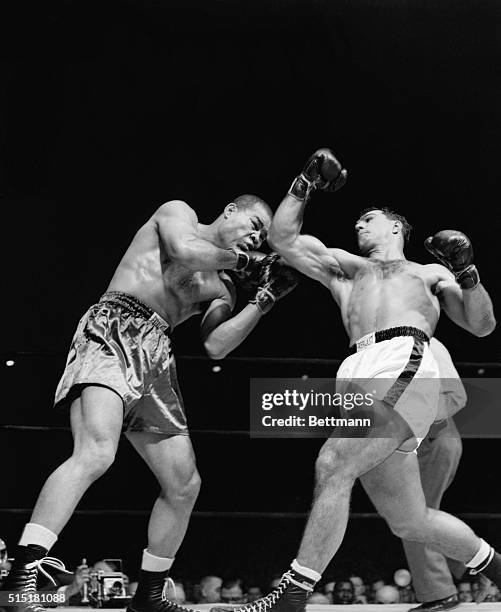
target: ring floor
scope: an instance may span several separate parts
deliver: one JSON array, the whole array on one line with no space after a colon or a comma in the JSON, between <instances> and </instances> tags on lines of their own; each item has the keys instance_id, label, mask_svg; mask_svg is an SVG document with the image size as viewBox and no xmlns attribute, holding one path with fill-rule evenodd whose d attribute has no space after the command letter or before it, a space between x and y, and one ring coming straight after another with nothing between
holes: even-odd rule
<instances>
[{"instance_id":1,"label":"ring floor","mask_svg":"<svg viewBox=\"0 0 501 612\"><path fill-rule=\"evenodd\" d=\"M418 604L375 604L371 605L307 605L307 612L406 612L410 610ZM493 602L480 604L472 603L468 603L460 604L455 610L459 612L501 612L501 602ZM223 604L217 604L191 605L189 604L185 607L202 612L208 612L211 608L219 606ZM88 612L92 608L76 607L67 608L73 612ZM121 610L114 609L114 612L121 612ZM56 609L60 610L63 608L59 607ZM107 610L104 607L100 610Z\"/></svg>"}]
</instances>

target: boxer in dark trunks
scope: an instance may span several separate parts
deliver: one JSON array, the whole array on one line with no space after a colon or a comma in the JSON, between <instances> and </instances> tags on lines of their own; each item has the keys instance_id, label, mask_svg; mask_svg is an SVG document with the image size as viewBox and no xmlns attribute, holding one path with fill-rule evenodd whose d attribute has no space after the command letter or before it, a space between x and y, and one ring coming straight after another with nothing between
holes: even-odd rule
<instances>
[{"instance_id":1,"label":"boxer in dark trunks","mask_svg":"<svg viewBox=\"0 0 501 612\"><path fill-rule=\"evenodd\" d=\"M428 346L442 307L455 323L477 336L484 336L494 331L495 323L491 301L479 278L468 237L456 231L442 231L427 240L426 245L445 265L434 264L422 265L406 260L403 249L411 227L402 216L383 209L366 210L355 224L361 256L336 248L328 248L315 237L301 234L304 208L311 192L316 189L334 191L345 183L346 173L329 149L321 149L311 157L275 213L269 235L269 243L290 265L326 286L340 309L353 353L341 364L337 377L363 379L388 385L378 405L385 419L377 421L376 431L364 437L330 437L323 446L316 461L316 484L313 504L297 557L275 591L237 611L253 612L280 611L297 612L304 610L307 597L341 544L348 520L350 495L355 480L359 478L379 513L384 517L395 534L408 540L418 541L462 562L474 572L483 572L497 584L501 584L501 556L461 521L439 510L427 508L421 486L415 449L437 415L439 386L437 365ZM420 377L428 382L419 385Z\"/></svg>"},{"instance_id":2,"label":"boxer in dark trunks","mask_svg":"<svg viewBox=\"0 0 501 612\"><path fill-rule=\"evenodd\" d=\"M295 273L274 258L255 252L264 240L273 215L268 205L257 196L245 195L228 204L214 222L208 225L200 223L193 209L180 200L163 204L137 233L117 268L105 294L82 318L72 342L65 371L56 393L56 405L69 405L74 444L73 455L53 472L42 489L30 520L21 537L12 570L3 588L8 591L19 591L27 596L34 591L38 569L87 488L113 464L122 430L158 479L161 491L152 511L148 529L148 544L143 556L139 585L129 609L135 612L176 612L178 606L164 598L163 589L169 568L183 539L200 484L178 384L169 334L174 328L196 314L202 314L201 334L207 353L214 359L221 359L242 342L276 301L288 293L296 284ZM222 270L236 270L237 275L254 278L255 293L247 305L234 315L235 287L228 274ZM33 612L38 606L21 606Z\"/></svg>"}]
</instances>

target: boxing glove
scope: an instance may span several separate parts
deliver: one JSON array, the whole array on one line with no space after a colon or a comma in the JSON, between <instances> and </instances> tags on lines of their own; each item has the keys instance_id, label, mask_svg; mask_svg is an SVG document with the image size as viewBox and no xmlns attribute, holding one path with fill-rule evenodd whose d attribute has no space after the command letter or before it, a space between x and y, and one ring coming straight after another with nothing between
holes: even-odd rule
<instances>
[{"instance_id":1,"label":"boxing glove","mask_svg":"<svg viewBox=\"0 0 501 612\"><path fill-rule=\"evenodd\" d=\"M341 188L345 183L347 179L347 172L336 158L331 150L327 148L323 148L318 150L309 158L300 175L295 178L290 188L288 193L300 200L306 200L313 190L318 189L325 191L335 191Z\"/></svg>"},{"instance_id":2,"label":"boxing glove","mask_svg":"<svg viewBox=\"0 0 501 612\"><path fill-rule=\"evenodd\" d=\"M462 289L472 289L476 287L480 281L478 272L476 267L473 263L473 249L469 238L464 234L456 230L443 230L427 238L424 244L428 251L432 254L447 267L451 270Z\"/></svg>"}]
</instances>

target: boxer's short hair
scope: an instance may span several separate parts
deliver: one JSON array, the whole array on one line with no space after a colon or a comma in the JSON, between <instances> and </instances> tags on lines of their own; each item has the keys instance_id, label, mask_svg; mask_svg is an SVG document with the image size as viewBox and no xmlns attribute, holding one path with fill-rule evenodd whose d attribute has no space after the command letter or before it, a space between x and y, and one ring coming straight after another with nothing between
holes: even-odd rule
<instances>
[{"instance_id":1,"label":"boxer's short hair","mask_svg":"<svg viewBox=\"0 0 501 612\"><path fill-rule=\"evenodd\" d=\"M368 212L377 210L382 211L387 219L400 221L402 224L402 234L405 242L409 242L410 235L412 230L412 226L405 217L386 207L380 207L374 206L363 209L360 213L360 217L368 213Z\"/></svg>"}]
</instances>

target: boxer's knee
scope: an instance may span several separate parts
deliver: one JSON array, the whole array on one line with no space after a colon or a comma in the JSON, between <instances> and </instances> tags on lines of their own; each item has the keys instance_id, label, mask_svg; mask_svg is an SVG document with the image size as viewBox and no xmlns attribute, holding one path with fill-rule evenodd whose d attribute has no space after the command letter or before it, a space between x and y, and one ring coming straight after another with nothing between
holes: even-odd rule
<instances>
[{"instance_id":1,"label":"boxer's knee","mask_svg":"<svg viewBox=\"0 0 501 612\"><path fill-rule=\"evenodd\" d=\"M194 469L166 483L162 487L161 495L170 505L190 506L194 505L199 493L201 485L201 478L195 467Z\"/></svg>"},{"instance_id":2,"label":"boxer's knee","mask_svg":"<svg viewBox=\"0 0 501 612\"><path fill-rule=\"evenodd\" d=\"M77 465L84 475L92 480L99 478L110 468L114 461L116 453L116 445L112 440L104 439L99 439L87 442L73 454L73 458Z\"/></svg>"},{"instance_id":3,"label":"boxer's knee","mask_svg":"<svg viewBox=\"0 0 501 612\"><path fill-rule=\"evenodd\" d=\"M320 451L315 464L315 478L318 486L326 486L331 484L334 486L339 486L343 484L347 485L354 482L355 477L354 467L346 455L334 447L324 448Z\"/></svg>"}]
</instances>

